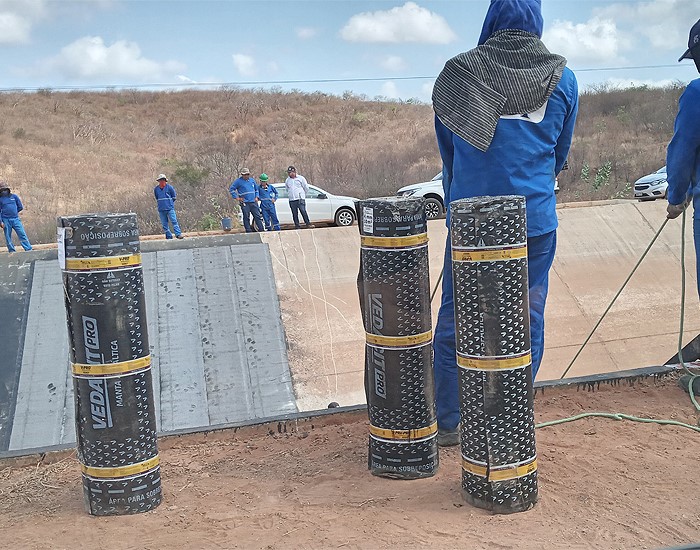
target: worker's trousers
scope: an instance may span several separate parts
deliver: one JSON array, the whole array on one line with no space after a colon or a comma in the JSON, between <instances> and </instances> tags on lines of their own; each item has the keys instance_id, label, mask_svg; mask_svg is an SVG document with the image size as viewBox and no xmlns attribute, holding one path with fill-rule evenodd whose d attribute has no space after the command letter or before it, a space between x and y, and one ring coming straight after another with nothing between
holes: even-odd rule
<instances>
[{"instance_id":1,"label":"worker's trousers","mask_svg":"<svg viewBox=\"0 0 700 550\"><path fill-rule=\"evenodd\" d=\"M452 267L449 231L445 253L441 303L433 342L434 352L434 370L438 427L443 430L454 430L459 422L459 395L455 332ZM528 255L528 272L530 327L533 381L541 362L544 348L544 311L548 288L548 274L553 262L556 246L556 231L527 239Z\"/></svg>"}]
</instances>

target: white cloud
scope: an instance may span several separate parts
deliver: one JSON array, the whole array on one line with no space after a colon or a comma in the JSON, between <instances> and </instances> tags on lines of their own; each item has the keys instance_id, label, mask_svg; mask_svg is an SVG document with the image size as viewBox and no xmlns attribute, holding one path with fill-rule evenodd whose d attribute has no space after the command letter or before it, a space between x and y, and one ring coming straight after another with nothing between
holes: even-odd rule
<instances>
[{"instance_id":1,"label":"white cloud","mask_svg":"<svg viewBox=\"0 0 700 550\"><path fill-rule=\"evenodd\" d=\"M664 88L669 87L678 83L678 81L669 79L663 80L624 79L624 78L613 77L608 79L604 84L613 89L625 89L635 87L640 87L645 86L649 88Z\"/></svg>"},{"instance_id":2,"label":"white cloud","mask_svg":"<svg viewBox=\"0 0 700 550\"><path fill-rule=\"evenodd\" d=\"M424 8L413 2L408 2L400 7L394 7L387 11L365 12L352 16L340 32L342 38L347 41L354 42L370 42L403 43L408 42L446 44L456 40L457 36L443 17Z\"/></svg>"},{"instance_id":3,"label":"white cloud","mask_svg":"<svg viewBox=\"0 0 700 550\"><path fill-rule=\"evenodd\" d=\"M176 74L176 79L180 81L186 83L190 83L195 84L198 82L196 81L191 79L185 75L178 74L177 76Z\"/></svg>"},{"instance_id":4,"label":"white cloud","mask_svg":"<svg viewBox=\"0 0 700 550\"><path fill-rule=\"evenodd\" d=\"M233 54L232 56L234 65L238 71L242 76L247 77L255 76L257 72L255 60L250 56L243 54Z\"/></svg>"},{"instance_id":5,"label":"white cloud","mask_svg":"<svg viewBox=\"0 0 700 550\"><path fill-rule=\"evenodd\" d=\"M316 29L309 27L302 27L297 29L296 30L296 34L298 38L305 40L315 37L319 33Z\"/></svg>"},{"instance_id":6,"label":"white cloud","mask_svg":"<svg viewBox=\"0 0 700 550\"><path fill-rule=\"evenodd\" d=\"M9 0L0 0L0 44L17 44L29 42L31 30L34 24L46 15L47 7L47 2L44 0L25 0L21 2Z\"/></svg>"},{"instance_id":7,"label":"white cloud","mask_svg":"<svg viewBox=\"0 0 700 550\"><path fill-rule=\"evenodd\" d=\"M408 66L402 57L393 55L388 55L382 59L380 63L383 68L390 71L394 72L398 72L403 70Z\"/></svg>"},{"instance_id":8,"label":"white cloud","mask_svg":"<svg viewBox=\"0 0 700 550\"><path fill-rule=\"evenodd\" d=\"M650 44L654 49L673 50L683 49L679 54L687 47L687 41L690 28L698 17L698 0L652 0L643 2L635 2L615 3L595 11L600 17L611 18L623 25L628 24L631 39Z\"/></svg>"},{"instance_id":9,"label":"white cloud","mask_svg":"<svg viewBox=\"0 0 700 550\"><path fill-rule=\"evenodd\" d=\"M171 61L161 63L144 58L137 43L120 40L115 42L111 45L106 45L101 37L86 36L62 48L60 54L47 62L48 68L56 70L68 77L92 80L100 79L127 78L143 81L152 81L172 76L183 71L185 67L182 63Z\"/></svg>"},{"instance_id":10,"label":"white cloud","mask_svg":"<svg viewBox=\"0 0 700 550\"><path fill-rule=\"evenodd\" d=\"M626 49L627 40L617 27L615 22L611 19L602 19L597 16L584 23L575 24L570 21L555 20L553 24L545 30L542 40L551 51L565 56L570 63L603 63L622 62L621 50Z\"/></svg>"},{"instance_id":11,"label":"white cloud","mask_svg":"<svg viewBox=\"0 0 700 550\"><path fill-rule=\"evenodd\" d=\"M431 102L432 100L432 94L435 82L434 80L429 82L425 83L421 86L421 92L419 98L424 101Z\"/></svg>"},{"instance_id":12,"label":"white cloud","mask_svg":"<svg viewBox=\"0 0 700 550\"><path fill-rule=\"evenodd\" d=\"M30 20L13 13L4 12L0 14L0 43L5 44L10 44L25 43L29 41L29 37L32 24Z\"/></svg>"},{"instance_id":13,"label":"white cloud","mask_svg":"<svg viewBox=\"0 0 700 550\"><path fill-rule=\"evenodd\" d=\"M392 99L399 99L400 95L398 89L396 85L393 81L387 81L382 84L380 91L380 95Z\"/></svg>"}]
</instances>

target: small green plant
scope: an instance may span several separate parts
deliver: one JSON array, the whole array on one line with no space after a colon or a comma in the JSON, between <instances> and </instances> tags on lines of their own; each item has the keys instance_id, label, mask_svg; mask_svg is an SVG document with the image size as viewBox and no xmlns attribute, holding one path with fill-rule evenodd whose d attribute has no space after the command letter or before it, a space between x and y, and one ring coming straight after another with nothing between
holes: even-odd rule
<instances>
[{"instance_id":1,"label":"small green plant","mask_svg":"<svg viewBox=\"0 0 700 550\"><path fill-rule=\"evenodd\" d=\"M205 213L198 223L198 228L203 231L215 230L220 228L220 222L215 215L210 213Z\"/></svg>"},{"instance_id":2,"label":"small green plant","mask_svg":"<svg viewBox=\"0 0 700 550\"><path fill-rule=\"evenodd\" d=\"M623 188L616 193L613 197L617 199L629 197L632 189L632 185L630 182L626 182Z\"/></svg>"},{"instance_id":3,"label":"small green plant","mask_svg":"<svg viewBox=\"0 0 700 550\"><path fill-rule=\"evenodd\" d=\"M13 138L18 139L24 139L26 136L26 132L24 128L20 127L14 130L12 134Z\"/></svg>"},{"instance_id":4,"label":"small green plant","mask_svg":"<svg viewBox=\"0 0 700 550\"><path fill-rule=\"evenodd\" d=\"M607 161L597 169L596 174L594 180L592 184L593 189L597 191L602 187L608 185L610 177L612 170L612 162Z\"/></svg>"},{"instance_id":5,"label":"small green plant","mask_svg":"<svg viewBox=\"0 0 700 550\"><path fill-rule=\"evenodd\" d=\"M584 162L581 169L581 175L580 177L583 182L587 183L589 182L590 172L590 167L588 163Z\"/></svg>"},{"instance_id":6,"label":"small green plant","mask_svg":"<svg viewBox=\"0 0 700 550\"><path fill-rule=\"evenodd\" d=\"M223 220L225 218L234 218L234 208L227 208L221 204L218 197L214 196L209 199L215 214L219 220Z\"/></svg>"}]
</instances>

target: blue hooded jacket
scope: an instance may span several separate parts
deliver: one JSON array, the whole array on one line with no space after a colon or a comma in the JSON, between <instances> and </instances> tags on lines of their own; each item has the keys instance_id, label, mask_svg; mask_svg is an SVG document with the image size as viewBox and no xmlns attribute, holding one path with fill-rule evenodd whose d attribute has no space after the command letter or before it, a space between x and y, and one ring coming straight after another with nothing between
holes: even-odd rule
<instances>
[{"instance_id":1,"label":"blue hooded jacket","mask_svg":"<svg viewBox=\"0 0 700 550\"><path fill-rule=\"evenodd\" d=\"M683 203L689 191L693 195L694 219L700 219L700 123L700 79L695 79L689 84L679 100L679 108L674 127L674 134L667 151L667 159L668 203L676 205Z\"/></svg>"},{"instance_id":2,"label":"blue hooded jacket","mask_svg":"<svg viewBox=\"0 0 700 550\"><path fill-rule=\"evenodd\" d=\"M569 152L578 108L578 88L576 79L571 69L565 68L560 81L543 107L536 112L503 116L499 119L493 139L487 151L482 152L452 132L435 116L437 141L443 162L443 184L446 202L478 196L524 195L527 203L527 232L529 237L543 235L557 229L555 186L555 177L561 170ZM487 13L479 43L485 42L494 32L509 29L521 30L541 36L543 24L539 0L492 0Z\"/></svg>"}]
</instances>

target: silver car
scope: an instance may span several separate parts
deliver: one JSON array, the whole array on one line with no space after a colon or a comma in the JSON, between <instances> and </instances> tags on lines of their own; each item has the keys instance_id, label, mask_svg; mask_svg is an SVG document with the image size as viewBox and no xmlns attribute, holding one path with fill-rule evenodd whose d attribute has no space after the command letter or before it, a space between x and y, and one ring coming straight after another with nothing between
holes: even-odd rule
<instances>
[{"instance_id":1,"label":"silver car","mask_svg":"<svg viewBox=\"0 0 700 550\"><path fill-rule=\"evenodd\" d=\"M634 185L634 197L641 201L654 200L658 198L666 198L668 185L667 178L666 165L655 172L651 174L644 176L636 181Z\"/></svg>"}]
</instances>

